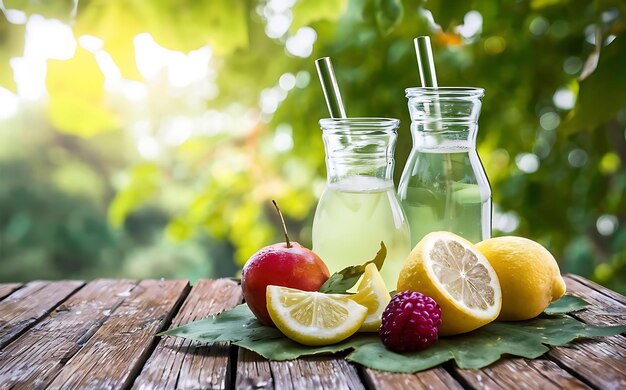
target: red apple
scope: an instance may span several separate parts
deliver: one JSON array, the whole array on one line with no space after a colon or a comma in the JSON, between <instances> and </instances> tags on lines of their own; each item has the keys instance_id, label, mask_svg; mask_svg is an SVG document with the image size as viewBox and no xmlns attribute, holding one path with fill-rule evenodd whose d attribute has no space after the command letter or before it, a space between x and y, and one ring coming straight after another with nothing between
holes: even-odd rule
<instances>
[{"instance_id":1,"label":"red apple","mask_svg":"<svg viewBox=\"0 0 626 390\"><path fill-rule=\"evenodd\" d=\"M295 288L306 291L317 291L326 281L330 276L328 268L318 255L296 242L290 242L283 222L283 227L285 231L286 242L274 244L263 248L254 254L246 263L243 269L241 283L244 297L253 314L265 325L273 325L266 306L266 286L273 285Z\"/></svg>"}]
</instances>

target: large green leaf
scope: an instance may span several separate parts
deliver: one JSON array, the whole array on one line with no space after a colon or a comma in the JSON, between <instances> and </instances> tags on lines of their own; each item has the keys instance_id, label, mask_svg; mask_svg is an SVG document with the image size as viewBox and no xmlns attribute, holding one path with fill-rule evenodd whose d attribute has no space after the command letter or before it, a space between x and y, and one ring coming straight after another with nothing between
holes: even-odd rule
<instances>
[{"instance_id":1,"label":"large green leaf","mask_svg":"<svg viewBox=\"0 0 626 390\"><path fill-rule=\"evenodd\" d=\"M157 43L169 49L187 52L210 44L214 53L221 56L229 54L239 48L247 47L248 41L248 14L244 0L180 1L169 0L165 1L127 2L120 0L94 0L86 7L79 9L74 29L77 36L85 34L93 35L103 39L105 49L112 57L124 77L128 79L141 79L135 61L134 39L137 34L150 33Z\"/></svg>"},{"instance_id":2,"label":"large green leaf","mask_svg":"<svg viewBox=\"0 0 626 390\"><path fill-rule=\"evenodd\" d=\"M107 104L104 89L104 76L98 66L95 57L83 48L78 47L74 57L69 60L49 60L46 84L50 99L49 106L50 123L64 133L85 137L89 137L101 132L118 128L118 120L116 115Z\"/></svg>"},{"instance_id":3,"label":"large green leaf","mask_svg":"<svg viewBox=\"0 0 626 390\"><path fill-rule=\"evenodd\" d=\"M626 107L626 94L624 90L626 83L626 44L626 35L624 33L614 39L612 43L601 51L599 61L596 69L590 76L580 82L580 89L577 104L570 117L564 125L564 129L568 131L586 130L592 130L605 123L610 119L615 117L618 111Z\"/></svg>"},{"instance_id":4,"label":"large green leaf","mask_svg":"<svg viewBox=\"0 0 626 390\"><path fill-rule=\"evenodd\" d=\"M348 4L348 0L298 0L293 8L293 20L291 26L292 31L295 31L301 27L306 26L314 22L323 20L334 21L339 19L346 9Z\"/></svg>"},{"instance_id":5,"label":"large green leaf","mask_svg":"<svg viewBox=\"0 0 626 390\"><path fill-rule=\"evenodd\" d=\"M363 333L355 335L344 341L333 345L318 347L309 347L295 342L282 335L277 329L261 325L254 317L247 305L243 304L230 311L163 332L159 335L182 337L202 342L229 342L253 351L270 360L283 361L305 356L350 351L346 359L370 368L386 371L411 373L424 370L453 359L459 367L473 369L482 368L496 361L504 354L519 356L531 359L539 357L549 350L549 346L562 346L577 338L615 335L626 331L626 326L598 327L587 325L571 317L563 315L545 316L524 322L494 322L468 334L452 337L441 338L431 347L423 351L405 354L396 354L386 349L376 333ZM548 311L563 313L579 310L587 303L578 298L567 296L552 304Z\"/></svg>"}]
</instances>

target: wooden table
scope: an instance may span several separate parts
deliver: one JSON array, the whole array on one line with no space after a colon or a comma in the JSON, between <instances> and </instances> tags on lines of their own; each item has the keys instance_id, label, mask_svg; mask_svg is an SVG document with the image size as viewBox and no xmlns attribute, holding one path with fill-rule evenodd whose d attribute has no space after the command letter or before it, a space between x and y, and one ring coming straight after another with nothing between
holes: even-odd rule
<instances>
[{"instance_id":1,"label":"wooden table","mask_svg":"<svg viewBox=\"0 0 626 390\"><path fill-rule=\"evenodd\" d=\"M514 388L543 389L576 388L626 389L626 339L625 335L574 342L571 346L555 348L540 359L507 358L483 370L460 370L451 363L413 375L384 373L353 365L338 357L331 356L285 362L269 362L249 351L225 344L201 345L178 338L155 338L156 333L230 308L241 302L241 291L237 282L227 279L200 281L192 287L185 281L161 280L97 280L87 283L79 281L36 281L25 284L0 284L0 388L128 388L139 389L262 388L293 389L312 388L450 389L465 388ZM568 291L592 303L592 307L573 316L594 325L626 325L626 297L578 276L568 275L566 279Z\"/></svg>"}]
</instances>

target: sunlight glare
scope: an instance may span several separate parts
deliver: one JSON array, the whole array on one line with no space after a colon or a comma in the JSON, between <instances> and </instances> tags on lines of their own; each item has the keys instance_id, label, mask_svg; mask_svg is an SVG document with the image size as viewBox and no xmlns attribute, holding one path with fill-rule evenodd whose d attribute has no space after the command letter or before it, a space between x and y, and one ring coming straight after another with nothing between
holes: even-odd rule
<instances>
[{"instance_id":1,"label":"sunlight glare","mask_svg":"<svg viewBox=\"0 0 626 390\"><path fill-rule=\"evenodd\" d=\"M168 81L172 86L181 88L203 80L209 75L209 65L212 55L212 50L208 46L192 51L188 54L164 48L157 43L149 33L140 33L134 39L136 64L142 76L147 80L151 80L156 78L164 72L167 72Z\"/></svg>"},{"instance_id":2,"label":"sunlight glare","mask_svg":"<svg viewBox=\"0 0 626 390\"><path fill-rule=\"evenodd\" d=\"M13 24L24 24L26 23L28 18L26 13L21 10L15 9L5 9L4 13L8 21Z\"/></svg>"},{"instance_id":3,"label":"sunlight glare","mask_svg":"<svg viewBox=\"0 0 626 390\"><path fill-rule=\"evenodd\" d=\"M279 77L279 84L282 89L286 91L289 91L295 87L296 83L296 77L291 73L285 73Z\"/></svg>"},{"instance_id":4,"label":"sunlight glare","mask_svg":"<svg viewBox=\"0 0 626 390\"><path fill-rule=\"evenodd\" d=\"M464 24L460 25L456 27L456 31L462 36L467 39L471 39L478 35L482 32L483 19L481 14L477 11L473 10L465 14L464 19Z\"/></svg>"},{"instance_id":5,"label":"sunlight glare","mask_svg":"<svg viewBox=\"0 0 626 390\"><path fill-rule=\"evenodd\" d=\"M146 136L139 139L137 143L137 147L138 151L143 158L151 160L155 159L159 156L160 152L160 146L154 138L149 136Z\"/></svg>"},{"instance_id":6,"label":"sunlight glare","mask_svg":"<svg viewBox=\"0 0 626 390\"><path fill-rule=\"evenodd\" d=\"M25 57L46 59L67 60L73 57L76 49L77 44L70 26L55 19L46 19L39 15L32 15L29 19L26 25L26 30L24 54Z\"/></svg>"},{"instance_id":7,"label":"sunlight glare","mask_svg":"<svg viewBox=\"0 0 626 390\"><path fill-rule=\"evenodd\" d=\"M0 119L7 119L13 116L17 113L18 107L18 101L17 96L10 91L0 86Z\"/></svg>"},{"instance_id":8,"label":"sunlight glare","mask_svg":"<svg viewBox=\"0 0 626 390\"><path fill-rule=\"evenodd\" d=\"M296 33L296 34L288 38L286 42L286 49L289 54L299 57L304 58L308 58L312 54L313 46L317 38L317 33L313 28L309 27L301 27Z\"/></svg>"}]
</instances>

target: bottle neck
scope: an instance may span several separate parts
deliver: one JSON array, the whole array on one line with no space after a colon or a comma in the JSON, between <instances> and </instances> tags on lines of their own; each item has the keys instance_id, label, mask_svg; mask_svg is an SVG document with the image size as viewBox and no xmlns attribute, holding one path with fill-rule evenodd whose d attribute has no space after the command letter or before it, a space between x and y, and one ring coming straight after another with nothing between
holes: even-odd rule
<instances>
[{"instance_id":1,"label":"bottle neck","mask_svg":"<svg viewBox=\"0 0 626 390\"><path fill-rule=\"evenodd\" d=\"M342 182L347 183L354 182L350 178L367 177L379 180L361 180L360 183L368 183L377 188L382 181L392 181L394 162L394 153L399 120L390 118L334 118L320 120L320 125L323 131L322 135L324 143L326 156L327 180L329 184ZM366 190L370 188L359 188L359 190Z\"/></svg>"},{"instance_id":2,"label":"bottle neck","mask_svg":"<svg viewBox=\"0 0 626 390\"><path fill-rule=\"evenodd\" d=\"M324 133L323 137L326 155L327 181L330 184L346 180L351 177L362 176L376 178L387 181L392 180L393 176L394 160L393 156L395 147L396 135L355 135L349 136Z\"/></svg>"},{"instance_id":3,"label":"bottle neck","mask_svg":"<svg viewBox=\"0 0 626 390\"><path fill-rule=\"evenodd\" d=\"M483 90L479 88L448 87L446 88L410 88L406 90L409 111L411 118L411 130L415 149L422 150L430 150L434 152L461 151L475 150L478 127L478 120L482 104L481 99L484 94Z\"/></svg>"},{"instance_id":4,"label":"bottle neck","mask_svg":"<svg viewBox=\"0 0 626 390\"><path fill-rule=\"evenodd\" d=\"M411 130L414 149L426 151L437 151L442 152L446 151L455 152L464 152L476 149L476 138L479 126L475 123L448 123L444 121L437 121L428 123L418 122L411 123Z\"/></svg>"}]
</instances>

